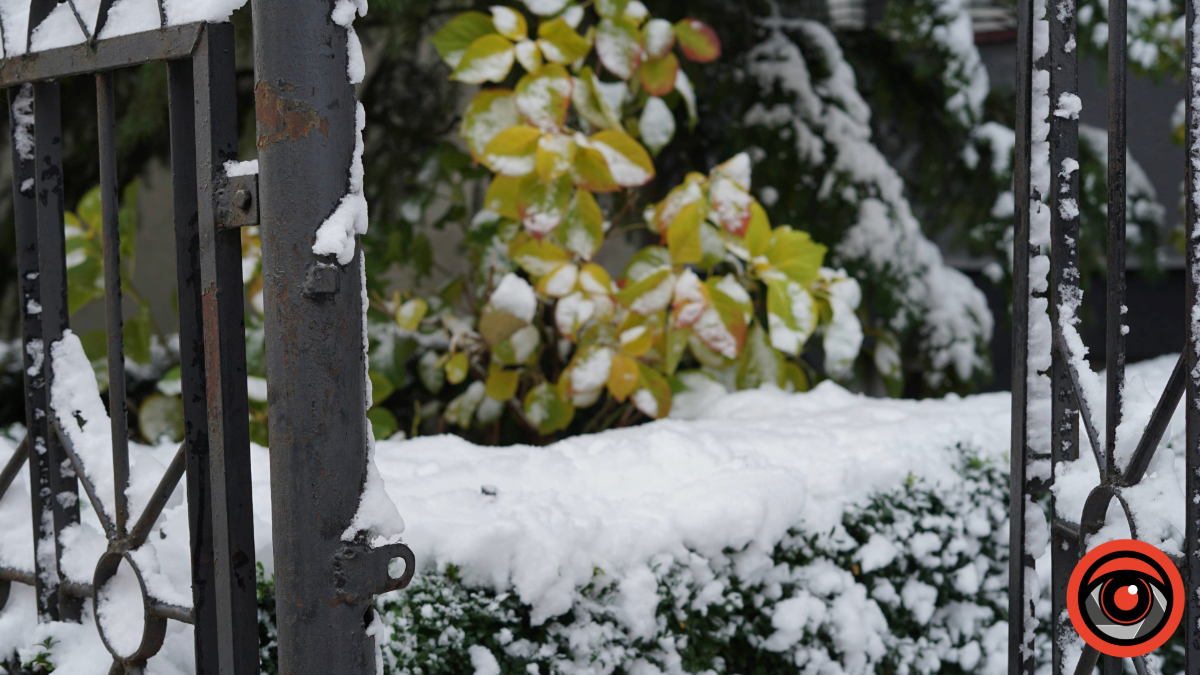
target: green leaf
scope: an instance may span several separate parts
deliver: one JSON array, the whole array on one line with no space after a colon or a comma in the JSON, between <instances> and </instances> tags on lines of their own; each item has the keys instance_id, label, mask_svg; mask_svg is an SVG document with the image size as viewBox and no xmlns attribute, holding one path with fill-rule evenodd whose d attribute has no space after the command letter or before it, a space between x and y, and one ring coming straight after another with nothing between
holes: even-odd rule
<instances>
[{"instance_id":1,"label":"green leaf","mask_svg":"<svg viewBox=\"0 0 1200 675\"><path fill-rule=\"evenodd\" d=\"M782 226L773 230L771 240L766 255L772 267L802 286L806 286L814 280L823 261L827 248L820 244L814 243L807 232L797 231L788 226Z\"/></svg>"},{"instance_id":2,"label":"green leaf","mask_svg":"<svg viewBox=\"0 0 1200 675\"><path fill-rule=\"evenodd\" d=\"M183 437L184 427L182 399L177 396L167 396L155 393L143 399L138 410L138 428L143 438L148 442L154 444L165 438L174 443L180 442Z\"/></svg>"},{"instance_id":3,"label":"green leaf","mask_svg":"<svg viewBox=\"0 0 1200 675\"><path fill-rule=\"evenodd\" d=\"M381 372L374 370L369 370L368 376L372 386L372 406L380 404L388 398L395 390L393 383Z\"/></svg>"},{"instance_id":4,"label":"green leaf","mask_svg":"<svg viewBox=\"0 0 1200 675\"><path fill-rule=\"evenodd\" d=\"M524 409L526 417L535 426L542 435L547 435L567 427L573 419L574 413L574 406L559 393L556 388L544 382L529 390L524 400Z\"/></svg>"},{"instance_id":5,"label":"green leaf","mask_svg":"<svg viewBox=\"0 0 1200 675\"><path fill-rule=\"evenodd\" d=\"M684 55L691 61L702 63L708 63L718 58L721 53L721 47L719 39L715 31L704 22L691 18L687 18L675 23L675 32Z\"/></svg>"},{"instance_id":6,"label":"green leaf","mask_svg":"<svg viewBox=\"0 0 1200 675\"><path fill-rule=\"evenodd\" d=\"M120 240L120 254L128 269L132 269L136 254L136 250L138 223L138 199L140 182L137 178L127 184L122 192L118 217Z\"/></svg>"},{"instance_id":7,"label":"green leaf","mask_svg":"<svg viewBox=\"0 0 1200 675\"><path fill-rule=\"evenodd\" d=\"M673 375L676 371L680 361L686 349L691 332L690 328L674 328L668 325L666 343L666 356L664 365L665 371L668 375Z\"/></svg>"},{"instance_id":8,"label":"green leaf","mask_svg":"<svg viewBox=\"0 0 1200 675\"><path fill-rule=\"evenodd\" d=\"M515 101L516 109L529 124L544 132L558 131L562 128L571 102L573 84L571 76L561 64L552 63L544 66L535 73L528 73L520 79L515 90Z\"/></svg>"},{"instance_id":9,"label":"green leaf","mask_svg":"<svg viewBox=\"0 0 1200 675\"><path fill-rule=\"evenodd\" d=\"M82 223L98 233L102 230L102 202L100 185L97 185L87 191L80 199L76 207L75 213Z\"/></svg>"},{"instance_id":10,"label":"green leaf","mask_svg":"<svg viewBox=\"0 0 1200 675\"><path fill-rule=\"evenodd\" d=\"M599 22L595 37L595 49L601 64L610 72L623 80L629 80L641 62L643 55L636 23L625 17L604 18Z\"/></svg>"},{"instance_id":11,"label":"green leaf","mask_svg":"<svg viewBox=\"0 0 1200 675\"><path fill-rule=\"evenodd\" d=\"M638 388L633 397L634 406L644 414L654 419L660 419L666 417L670 411L672 403L672 395L670 385L666 378L655 370L644 364L638 363L639 377Z\"/></svg>"},{"instance_id":12,"label":"green leaf","mask_svg":"<svg viewBox=\"0 0 1200 675\"><path fill-rule=\"evenodd\" d=\"M540 277L548 274L559 268L564 263L570 261L571 257L568 253L549 239L538 240L522 232L509 246L509 254L514 262L533 277Z\"/></svg>"},{"instance_id":13,"label":"green leaf","mask_svg":"<svg viewBox=\"0 0 1200 675\"><path fill-rule=\"evenodd\" d=\"M444 25L430 40L446 64L455 69L459 66L468 48L478 39L496 31L491 17L481 12L469 11L459 15Z\"/></svg>"},{"instance_id":14,"label":"green leaf","mask_svg":"<svg viewBox=\"0 0 1200 675\"><path fill-rule=\"evenodd\" d=\"M756 389L767 383L778 386L782 385L784 361L782 355L767 343L766 334L757 321L748 331L745 344L738 359L737 389Z\"/></svg>"},{"instance_id":15,"label":"green leaf","mask_svg":"<svg viewBox=\"0 0 1200 675\"><path fill-rule=\"evenodd\" d=\"M376 439L385 440L394 435L399 430L399 424L396 418L387 408L381 407L373 407L367 413L367 418L371 422L372 432Z\"/></svg>"},{"instance_id":16,"label":"green leaf","mask_svg":"<svg viewBox=\"0 0 1200 675\"><path fill-rule=\"evenodd\" d=\"M659 271L671 269L671 259L668 249L658 246L651 246L640 249L631 259L624 271L624 275L630 282L638 282Z\"/></svg>"},{"instance_id":17,"label":"green leaf","mask_svg":"<svg viewBox=\"0 0 1200 675\"><path fill-rule=\"evenodd\" d=\"M672 53L668 52L664 57L649 60L644 63L639 70L641 84L647 93L653 96L664 96L672 92L675 87L676 74L679 70L679 63L677 57Z\"/></svg>"},{"instance_id":18,"label":"green leaf","mask_svg":"<svg viewBox=\"0 0 1200 675\"><path fill-rule=\"evenodd\" d=\"M516 331L493 349L492 356L503 365L514 366L523 365L536 357L541 338L540 334L536 327L531 325L526 325Z\"/></svg>"},{"instance_id":19,"label":"green leaf","mask_svg":"<svg viewBox=\"0 0 1200 675\"><path fill-rule=\"evenodd\" d=\"M519 330L528 325L524 320L502 309L494 309L489 307L484 310L479 323L479 332L487 344L493 348L501 344Z\"/></svg>"},{"instance_id":20,"label":"green leaf","mask_svg":"<svg viewBox=\"0 0 1200 675\"><path fill-rule=\"evenodd\" d=\"M441 366L439 353L432 351L427 351L418 359L417 370L418 378L426 390L432 394L437 395L443 388L446 381L445 372Z\"/></svg>"},{"instance_id":21,"label":"green leaf","mask_svg":"<svg viewBox=\"0 0 1200 675\"><path fill-rule=\"evenodd\" d=\"M520 177L497 175L492 180L485 195L484 203L486 208L506 218L513 220L520 220L516 205L518 192L523 179Z\"/></svg>"},{"instance_id":22,"label":"green leaf","mask_svg":"<svg viewBox=\"0 0 1200 675\"><path fill-rule=\"evenodd\" d=\"M529 177L524 181L518 194L517 207L522 223L526 230L535 237L541 238L556 228L562 221L569 205L573 187L569 177L564 176L550 183L544 183L535 175Z\"/></svg>"},{"instance_id":23,"label":"green leaf","mask_svg":"<svg viewBox=\"0 0 1200 675\"><path fill-rule=\"evenodd\" d=\"M449 422L465 429L470 427L476 410L484 399L485 393L485 387L483 383L477 381L472 383L463 393L451 400L446 409L443 416Z\"/></svg>"},{"instance_id":24,"label":"green leaf","mask_svg":"<svg viewBox=\"0 0 1200 675\"><path fill-rule=\"evenodd\" d=\"M581 145L577 143L574 166L572 172L572 177L576 185L583 189L596 193L604 193L617 191L621 188L615 181L610 171L604 155L597 149L589 144Z\"/></svg>"},{"instance_id":25,"label":"green leaf","mask_svg":"<svg viewBox=\"0 0 1200 675\"><path fill-rule=\"evenodd\" d=\"M158 392L168 396L176 396L181 394L182 389L181 374L181 370L179 366L175 366L166 372L156 383L156 388Z\"/></svg>"},{"instance_id":26,"label":"green leaf","mask_svg":"<svg viewBox=\"0 0 1200 675\"><path fill-rule=\"evenodd\" d=\"M881 331L876 337L873 359L876 369L883 380L889 396L897 398L903 395L904 375L898 338L889 331Z\"/></svg>"},{"instance_id":27,"label":"green leaf","mask_svg":"<svg viewBox=\"0 0 1200 675\"><path fill-rule=\"evenodd\" d=\"M149 364L151 359L151 337L153 333L153 325L151 313L148 305L143 303L138 305L137 309L133 316L125 321L123 331L124 350L126 357L139 364Z\"/></svg>"},{"instance_id":28,"label":"green leaf","mask_svg":"<svg viewBox=\"0 0 1200 675\"><path fill-rule=\"evenodd\" d=\"M105 329L94 329L81 334L79 338L85 353L89 361L93 361L107 358L107 337Z\"/></svg>"},{"instance_id":29,"label":"green leaf","mask_svg":"<svg viewBox=\"0 0 1200 675\"><path fill-rule=\"evenodd\" d=\"M461 136L465 139L472 158L479 162L483 160L487 146L501 131L520 124L520 118L517 112L513 91L506 89L485 89L476 94L467 107L460 130Z\"/></svg>"},{"instance_id":30,"label":"green leaf","mask_svg":"<svg viewBox=\"0 0 1200 675\"><path fill-rule=\"evenodd\" d=\"M485 82L501 82L506 78L512 67L515 57L514 44L501 35L493 33L476 39L467 49L453 73L451 79L470 84L481 84Z\"/></svg>"},{"instance_id":31,"label":"green leaf","mask_svg":"<svg viewBox=\"0 0 1200 675\"><path fill-rule=\"evenodd\" d=\"M701 202L694 202L684 207L669 226L667 234L667 239L672 262L675 266L700 263L703 256L700 233L701 222L703 215L700 210Z\"/></svg>"},{"instance_id":32,"label":"green leaf","mask_svg":"<svg viewBox=\"0 0 1200 675\"><path fill-rule=\"evenodd\" d=\"M588 191L580 189L576 192L569 205L557 235L567 250L585 260L589 260L594 256L604 239L603 214L594 197Z\"/></svg>"},{"instance_id":33,"label":"green leaf","mask_svg":"<svg viewBox=\"0 0 1200 675\"><path fill-rule=\"evenodd\" d=\"M587 55L591 48L590 42L575 31L561 18L557 18L551 21L543 23L538 28L538 45L547 60L555 63L566 64L572 63Z\"/></svg>"}]
</instances>

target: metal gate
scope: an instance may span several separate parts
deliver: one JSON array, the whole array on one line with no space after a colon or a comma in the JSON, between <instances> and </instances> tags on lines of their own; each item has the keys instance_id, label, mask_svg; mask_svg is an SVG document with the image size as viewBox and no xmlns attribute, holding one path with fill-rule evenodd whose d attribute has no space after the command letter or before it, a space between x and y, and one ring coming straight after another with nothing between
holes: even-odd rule
<instances>
[{"instance_id":1,"label":"metal gate","mask_svg":"<svg viewBox=\"0 0 1200 675\"><path fill-rule=\"evenodd\" d=\"M345 266L311 253L313 233L346 192L355 129L353 88L347 81L347 31L329 19L335 3L254 2L259 161L264 175L260 193L258 175L229 177L225 164L238 158L233 26L225 22L169 26L160 0L158 30L99 40L113 0L101 0L95 22L84 22L72 0L65 0L87 38L85 43L0 60L0 86L7 88L13 137L13 180L23 326L27 436L0 474L0 497L28 461L36 554L34 569L0 569L0 609L14 581L36 587L38 621L79 621L85 599L95 597L124 562L137 573L144 611L144 632L136 651L118 650L96 621L116 673L137 672L161 648L169 619L194 624L197 673L247 674L259 672L240 234L238 228L261 221L272 443L272 501L280 673L375 673L375 659L365 620L373 595L405 586L414 571L412 552L401 543L372 548L363 533L346 542L341 535L354 516L365 480L367 449L364 353L345 346L363 344L360 256ZM158 61L167 63L185 438L144 509L130 513L126 492L130 478L122 324L113 70ZM49 396L55 381L51 352L69 328L65 252L59 77L91 74L96 82L101 186L113 495L100 494L68 430L88 423L77 411L55 411ZM192 607L167 604L150 593L133 552L144 543L169 498L185 474L191 549ZM62 568L62 531L79 521L78 486L100 519L108 544L90 583L68 578ZM26 40L59 5L55 0L31 0ZM391 579L386 569L393 558L405 559L404 575Z\"/></svg>"},{"instance_id":2,"label":"metal gate","mask_svg":"<svg viewBox=\"0 0 1200 675\"><path fill-rule=\"evenodd\" d=\"M1127 0L1109 0L1108 93L1108 151L1106 389L1105 401L1088 400L1081 378L1089 376L1074 329L1080 296L1079 247L1078 114L1060 103L1076 95L1078 55L1076 45L1075 0L1050 0L1039 4L1047 9L1045 18L1034 16L1035 0L1018 0L1014 250L1012 428L1010 507L1009 673L1034 673L1034 608L1039 594L1033 552L1042 543L1028 540L1030 520L1044 517L1035 499L1048 503L1051 559L1051 636L1053 673L1090 674L1100 658L1096 650L1086 646L1078 659L1066 662L1065 642L1076 638L1067 615L1067 585L1074 567L1087 549L1088 538L1100 530L1114 498L1124 510L1132 536L1138 539L1138 521L1122 493L1140 483L1181 399L1186 392L1186 524L1184 557L1176 557L1187 599L1182 624L1188 673L1200 670L1200 572L1200 406L1200 252L1198 248L1200 203L1200 67L1195 66L1198 3L1187 0L1186 168L1186 300L1180 310L1188 316L1185 348L1128 462L1123 467L1116 456L1117 428L1122 416L1122 388L1125 378L1126 94ZM1050 491L1059 464L1079 458L1079 421L1100 471L1101 482L1090 492L1081 514L1062 512ZM1104 657L1102 669L1106 675L1122 672L1122 658ZM1145 658L1133 658L1136 673L1148 672ZM1103 408L1103 438L1095 420Z\"/></svg>"}]
</instances>

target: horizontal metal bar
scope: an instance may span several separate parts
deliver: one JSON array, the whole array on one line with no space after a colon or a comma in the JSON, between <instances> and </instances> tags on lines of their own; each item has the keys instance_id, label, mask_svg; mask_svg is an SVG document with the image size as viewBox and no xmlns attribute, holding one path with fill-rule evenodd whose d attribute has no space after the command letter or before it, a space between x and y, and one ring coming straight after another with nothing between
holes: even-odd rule
<instances>
[{"instance_id":1,"label":"horizontal metal bar","mask_svg":"<svg viewBox=\"0 0 1200 675\"><path fill-rule=\"evenodd\" d=\"M69 595L80 598L92 598L94 594L92 584L72 581L68 580L61 580L58 588Z\"/></svg>"},{"instance_id":2,"label":"horizontal metal bar","mask_svg":"<svg viewBox=\"0 0 1200 675\"><path fill-rule=\"evenodd\" d=\"M2 498L26 461L28 454L28 449L29 441L27 435L20 443L2 470L0 470L0 498Z\"/></svg>"},{"instance_id":3,"label":"horizontal metal bar","mask_svg":"<svg viewBox=\"0 0 1200 675\"><path fill-rule=\"evenodd\" d=\"M1181 353L1161 396L1149 420L1137 447L1121 480L1122 485L1129 486L1137 484L1141 479L1155 453L1184 392L1186 381L1186 353Z\"/></svg>"},{"instance_id":4,"label":"horizontal metal bar","mask_svg":"<svg viewBox=\"0 0 1200 675\"><path fill-rule=\"evenodd\" d=\"M203 23L191 23L101 40L93 46L82 44L15 56L0 62L0 87L11 87L19 84L59 78L67 76L133 66L159 61L187 58L192 54L203 27Z\"/></svg>"},{"instance_id":5,"label":"horizontal metal bar","mask_svg":"<svg viewBox=\"0 0 1200 675\"><path fill-rule=\"evenodd\" d=\"M151 614L162 618L171 619L189 624L194 624L193 609L152 600L149 609Z\"/></svg>"},{"instance_id":6,"label":"horizontal metal bar","mask_svg":"<svg viewBox=\"0 0 1200 675\"><path fill-rule=\"evenodd\" d=\"M31 586L36 585L36 579L34 571L30 570L21 570L5 567L0 567L0 581L7 581L16 582Z\"/></svg>"},{"instance_id":7,"label":"horizontal metal bar","mask_svg":"<svg viewBox=\"0 0 1200 675\"><path fill-rule=\"evenodd\" d=\"M1053 524L1053 531L1069 541L1075 541L1079 540L1080 528L1078 524L1066 521L1055 517Z\"/></svg>"}]
</instances>

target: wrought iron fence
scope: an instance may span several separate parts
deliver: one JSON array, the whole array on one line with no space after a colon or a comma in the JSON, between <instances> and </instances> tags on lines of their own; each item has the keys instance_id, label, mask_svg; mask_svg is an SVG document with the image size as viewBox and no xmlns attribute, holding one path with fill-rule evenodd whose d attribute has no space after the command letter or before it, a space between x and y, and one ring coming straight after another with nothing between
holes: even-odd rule
<instances>
[{"instance_id":1,"label":"wrought iron fence","mask_svg":"<svg viewBox=\"0 0 1200 675\"><path fill-rule=\"evenodd\" d=\"M1051 560L1050 637L1053 673L1091 674L1101 656L1093 647L1083 645L1077 661L1067 663L1068 642L1078 640L1067 616L1067 588L1074 566L1087 549L1089 538L1103 527L1113 499L1122 507L1133 539L1138 537L1138 517L1123 495L1141 482L1181 398L1186 394L1186 511L1185 554L1174 558L1183 578L1186 597L1193 600L1200 589L1200 318L1197 200L1200 194L1200 69L1195 65L1197 2L1186 1L1187 51L1186 195L1186 300L1186 345L1128 461L1122 466L1116 452L1125 377L1126 98L1127 0L1109 0L1107 275L1105 369L1105 401L1089 400L1081 379L1088 375L1075 328L1081 296L1079 266L1078 110L1068 104L1077 93L1076 0L1047 2L1048 44L1039 39L1034 0L1018 0L1013 325L1013 361L1009 633L1010 673L1035 672L1034 612L1039 586L1032 553L1040 544L1029 539L1031 521L1043 517L1039 501L1048 504ZM1078 459L1080 422L1100 473L1100 483L1090 492L1081 513L1066 513L1050 492L1060 464ZM1200 669L1200 603L1187 601L1182 625L1188 673ZM1122 672L1122 659L1106 656L1101 667L1105 674ZM1145 657L1132 658L1137 673L1147 673ZM1104 435L1099 434L1096 416L1103 405ZM1044 374L1049 380L1044 392L1037 379ZM1034 175L1038 163L1047 174Z\"/></svg>"},{"instance_id":2,"label":"wrought iron fence","mask_svg":"<svg viewBox=\"0 0 1200 675\"><path fill-rule=\"evenodd\" d=\"M39 621L79 621L86 598L95 601L123 563L134 571L141 593L145 626L136 649L124 648L96 621L116 673L137 672L161 648L169 619L194 624L197 673L258 673L258 637L239 227L262 221L270 388L283 394L270 400L274 529L281 673L374 673L375 663L363 621L373 595L405 586L414 572L412 552L401 543L374 548L361 536L342 542L364 484L367 458L363 355L344 346L363 342L361 297L360 258L349 265L328 264L310 251L313 232L345 192L354 132L354 90L346 80L346 31L329 21L333 2L296 7L282 0L255 2L258 146L265 173L261 196L257 175L229 177L225 164L238 158L233 27L227 22L169 26L159 0L160 29L100 40L113 1L101 0L95 22L84 21L72 0L66 0L87 40L80 44L0 60L0 86L8 88L13 144L13 181L23 325L27 435L0 474L1 497L28 461L36 554L32 569L0 569L0 610L14 582L35 586ZM113 69L160 61L167 65L185 439L140 513L131 511L127 494L130 478L122 317ZM56 410L50 399L56 379L52 354L69 327L65 262L60 77L95 76L99 135L112 496L105 494L76 446L77 434L90 423L78 410ZM190 528L192 606L167 603L150 592L136 556L184 475ZM63 567L63 530L80 521L79 485L101 524L108 543L90 582L69 577ZM58 5L54 0L31 0L26 41ZM393 557L405 560L404 574L392 579L386 570ZM317 133L295 127L311 118L321 120ZM328 416L311 419L319 404Z\"/></svg>"}]
</instances>

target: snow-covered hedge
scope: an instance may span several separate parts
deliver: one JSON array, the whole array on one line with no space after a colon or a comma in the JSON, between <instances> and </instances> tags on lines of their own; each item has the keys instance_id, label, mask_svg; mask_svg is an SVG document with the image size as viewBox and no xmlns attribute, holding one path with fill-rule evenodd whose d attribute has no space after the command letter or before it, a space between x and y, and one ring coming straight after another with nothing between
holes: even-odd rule
<instances>
[{"instance_id":1,"label":"snow-covered hedge","mask_svg":"<svg viewBox=\"0 0 1200 675\"><path fill-rule=\"evenodd\" d=\"M538 625L531 608L514 592L466 583L459 568L451 564L419 577L406 592L379 599L378 607L390 638L383 650L387 672L420 675L559 673L563 675L693 673L876 672L1004 673L1006 666L1006 472L960 445L957 471L962 479L948 486L913 476L903 485L879 493L846 511L840 523L829 530L792 529L766 558L730 549L717 556L660 554L641 574L618 580L596 567L591 582L579 590L568 613ZM272 584L260 583L264 671L275 674Z\"/></svg>"}]
</instances>

